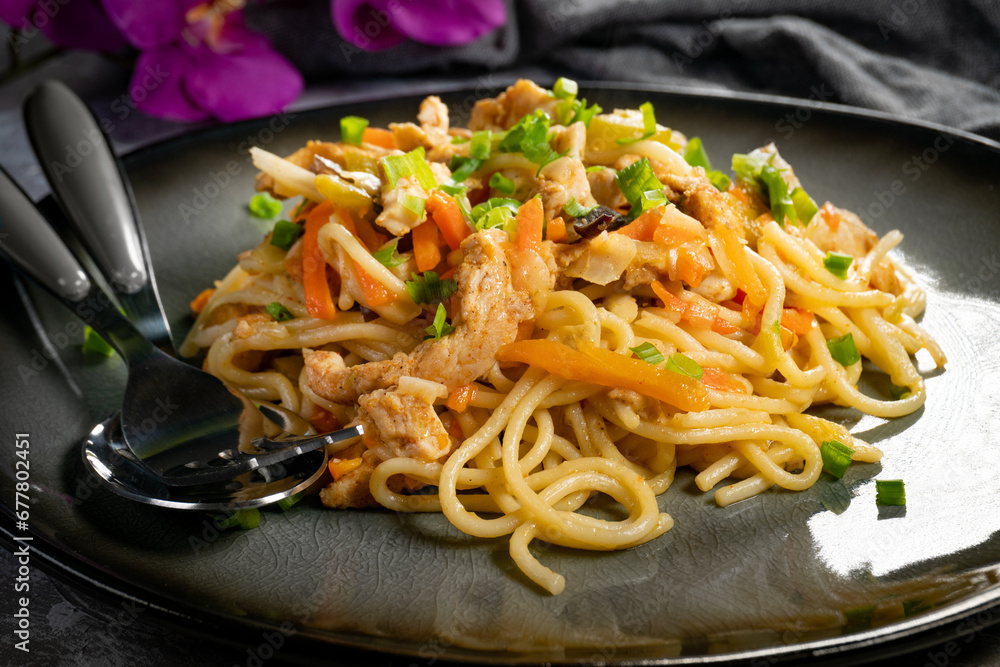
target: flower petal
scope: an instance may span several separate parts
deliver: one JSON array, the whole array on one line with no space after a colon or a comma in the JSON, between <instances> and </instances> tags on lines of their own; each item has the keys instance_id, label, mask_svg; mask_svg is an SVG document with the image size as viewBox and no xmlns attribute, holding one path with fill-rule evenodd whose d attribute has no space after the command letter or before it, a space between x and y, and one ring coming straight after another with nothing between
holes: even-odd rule
<instances>
[{"instance_id":1,"label":"flower petal","mask_svg":"<svg viewBox=\"0 0 1000 667\"><path fill-rule=\"evenodd\" d=\"M24 22L27 18L30 22L29 16L34 8L37 0L0 0L0 20L16 29L20 29L24 27Z\"/></svg>"},{"instance_id":2,"label":"flower petal","mask_svg":"<svg viewBox=\"0 0 1000 667\"><path fill-rule=\"evenodd\" d=\"M139 55L129 86L130 97L140 110L150 115L170 120L187 121L198 121L210 118L210 114L189 99L184 90L184 81L198 65L182 46L169 46L159 50L146 52Z\"/></svg>"},{"instance_id":3,"label":"flower petal","mask_svg":"<svg viewBox=\"0 0 1000 667\"><path fill-rule=\"evenodd\" d=\"M359 48L370 51L384 50L405 41L405 36L395 28L388 8L390 4L397 6L398 2L389 3L382 0L331 0L331 13L335 27L342 38Z\"/></svg>"},{"instance_id":4,"label":"flower petal","mask_svg":"<svg viewBox=\"0 0 1000 667\"><path fill-rule=\"evenodd\" d=\"M301 75L285 58L272 49L265 50L256 45L234 53L217 53L205 47L192 51L192 57L197 59L197 67L190 71L184 82L184 89L191 100L220 120L227 122L263 116L281 111L302 92L303 82Z\"/></svg>"},{"instance_id":5,"label":"flower petal","mask_svg":"<svg viewBox=\"0 0 1000 667\"><path fill-rule=\"evenodd\" d=\"M453 46L468 43L502 26L506 20L506 7L503 0L423 0L419 2L397 2L388 5L392 20L391 25L402 34L416 41L435 46Z\"/></svg>"},{"instance_id":6,"label":"flower petal","mask_svg":"<svg viewBox=\"0 0 1000 667\"><path fill-rule=\"evenodd\" d=\"M155 49L177 41L184 25L184 3L173 0L157 0L146 2L137 2L133 0L101 0L106 11L112 22L120 30L131 45L143 51Z\"/></svg>"},{"instance_id":7,"label":"flower petal","mask_svg":"<svg viewBox=\"0 0 1000 667\"><path fill-rule=\"evenodd\" d=\"M38 28L54 44L61 47L91 50L112 51L120 48L126 44L120 34L107 18L98 0L77 0L67 3L46 3L44 6L38 3L29 3L37 5L27 10L16 23L11 22L15 27L24 28L26 21ZM4 2L4 15L0 17L7 21L6 12L16 4L20 10L28 3L21 2L13 3Z\"/></svg>"}]
</instances>

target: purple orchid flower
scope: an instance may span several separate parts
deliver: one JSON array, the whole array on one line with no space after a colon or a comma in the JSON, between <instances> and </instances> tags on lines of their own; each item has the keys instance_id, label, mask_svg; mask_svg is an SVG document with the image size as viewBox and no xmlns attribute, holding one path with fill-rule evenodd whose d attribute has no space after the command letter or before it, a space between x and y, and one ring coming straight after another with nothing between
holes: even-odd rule
<instances>
[{"instance_id":1,"label":"purple orchid flower","mask_svg":"<svg viewBox=\"0 0 1000 667\"><path fill-rule=\"evenodd\" d=\"M213 117L226 122L268 115L282 110L299 95L304 85L301 75L287 60L273 49L265 36L248 31L243 25L242 0L74 0L62 3L31 0L0 0L0 19L26 32L37 27L56 45L71 48L111 51L130 45L140 51L128 89L137 107L150 115L173 120L196 121Z\"/></svg>"},{"instance_id":2,"label":"purple orchid flower","mask_svg":"<svg viewBox=\"0 0 1000 667\"><path fill-rule=\"evenodd\" d=\"M110 18L129 43L141 51L128 89L139 108L149 114L169 119L195 121L213 117L227 122L277 113L299 95L303 87L302 76L286 59L275 51L264 36L249 31L243 26L242 0L221 0L209 3L196 0L160 0L153 2L138 0L101 0Z\"/></svg>"},{"instance_id":3,"label":"purple orchid flower","mask_svg":"<svg viewBox=\"0 0 1000 667\"><path fill-rule=\"evenodd\" d=\"M35 29L41 31L51 43L61 47L87 50L114 51L125 46L126 42L108 18L99 0L77 0L61 3L32 0L0 0L0 20L21 32L20 38L26 41ZM19 43L16 38L12 43L16 49Z\"/></svg>"},{"instance_id":4,"label":"purple orchid flower","mask_svg":"<svg viewBox=\"0 0 1000 667\"><path fill-rule=\"evenodd\" d=\"M337 30L344 39L361 49L371 51L387 49L408 39L435 46L454 46L468 43L502 26L506 20L506 7L503 0L331 0L331 14Z\"/></svg>"}]
</instances>

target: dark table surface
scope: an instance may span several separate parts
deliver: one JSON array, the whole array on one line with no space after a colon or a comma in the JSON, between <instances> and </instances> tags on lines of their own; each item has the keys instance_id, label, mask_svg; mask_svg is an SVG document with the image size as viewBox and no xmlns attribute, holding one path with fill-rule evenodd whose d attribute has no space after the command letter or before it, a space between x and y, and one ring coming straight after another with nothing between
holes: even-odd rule
<instances>
[{"instance_id":1,"label":"dark table surface","mask_svg":"<svg viewBox=\"0 0 1000 667\"><path fill-rule=\"evenodd\" d=\"M3 601L0 628L0 664L34 666L67 665L126 665L130 667L185 665L276 665L288 663L280 651L264 660L249 646L234 646L199 637L165 615L93 587L73 577L33 565L31 573L31 632L30 653L15 650L13 589L18 563L9 547L0 548L0 597ZM108 104L123 91L128 74L123 68L94 54L68 54L48 59L42 65L0 84L0 162L35 199L48 191L29 148L20 119L20 105L25 94L41 79L52 77L66 81L93 105ZM992 625L953 640L936 635L925 635L915 639L923 648L877 663L881 665L925 667L982 667L1000 665L1000 625ZM401 96L435 81L426 78L418 80L377 80L309 88L295 106L302 109L358 99L391 89ZM192 126L163 122L135 113L120 125L113 138L117 150L123 154L145 145L190 131ZM414 658L412 664L431 665L435 660ZM547 76L532 70L521 70L516 74ZM325 655L327 664L337 664L337 655ZM1000 620L1000 610L993 609L990 617ZM383 662L376 655L369 664ZM454 83L454 79L438 79L443 83Z\"/></svg>"}]
</instances>

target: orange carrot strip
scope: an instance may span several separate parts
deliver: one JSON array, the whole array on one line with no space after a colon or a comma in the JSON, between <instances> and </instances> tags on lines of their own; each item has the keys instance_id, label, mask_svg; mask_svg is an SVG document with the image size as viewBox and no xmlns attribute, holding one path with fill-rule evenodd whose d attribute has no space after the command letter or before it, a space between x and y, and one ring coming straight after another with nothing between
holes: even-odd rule
<instances>
[{"instance_id":1,"label":"orange carrot strip","mask_svg":"<svg viewBox=\"0 0 1000 667\"><path fill-rule=\"evenodd\" d=\"M783 309L781 319L781 326L787 329L794 334L802 335L806 334L811 330L813 322L813 316L812 312L806 309L792 308L787 307Z\"/></svg>"},{"instance_id":2,"label":"orange carrot strip","mask_svg":"<svg viewBox=\"0 0 1000 667\"><path fill-rule=\"evenodd\" d=\"M438 227L429 219L411 229L414 255L418 271L422 272L434 269L441 261L442 257L440 249L441 237Z\"/></svg>"},{"instance_id":3,"label":"orange carrot strip","mask_svg":"<svg viewBox=\"0 0 1000 667\"><path fill-rule=\"evenodd\" d=\"M332 413L321 407L313 405L310 419L309 420L310 424L316 429L317 433L326 433L338 430L341 428L339 421Z\"/></svg>"},{"instance_id":4,"label":"orange carrot strip","mask_svg":"<svg viewBox=\"0 0 1000 667\"><path fill-rule=\"evenodd\" d=\"M429 215L438 227L445 241L452 250L458 249L462 241L471 234L471 230L466 222L459 206L454 198L440 190L436 190L426 199L426 207Z\"/></svg>"},{"instance_id":5,"label":"orange carrot strip","mask_svg":"<svg viewBox=\"0 0 1000 667\"><path fill-rule=\"evenodd\" d=\"M669 246L675 246L695 240L703 240L703 236L692 230L687 228L665 224L660 224L653 232L653 240L658 243Z\"/></svg>"},{"instance_id":6,"label":"orange carrot strip","mask_svg":"<svg viewBox=\"0 0 1000 667\"><path fill-rule=\"evenodd\" d=\"M328 464L329 471L334 480L337 481L360 466L362 462L361 456L356 458L346 459L331 458Z\"/></svg>"},{"instance_id":7,"label":"orange carrot strip","mask_svg":"<svg viewBox=\"0 0 1000 667\"><path fill-rule=\"evenodd\" d=\"M395 141L392 132L384 128L366 127L362 136L362 142L385 148L392 149L396 147Z\"/></svg>"},{"instance_id":8,"label":"orange carrot strip","mask_svg":"<svg viewBox=\"0 0 1000 667\"><path fill-rule=\"evenodd\" d=\"M395 294L390 291L379 281L373 277L357 262L352 260L359 283L368 306L374 308L396 298ZM348 210L344 208L338 208L336 212L339 220L348 231L367 249L370 248L361 237L358 230L358 224ZM374 234L374 228L369 227Z\"/></svg>"},{"instance_id":9,"label":"orange carrot strip","mask_svg":"<svg viewBox=\"0 0 1000 667\"><path fill-rule=\"evenodd\" d=\"M539 252L544 223L544 211L542 200L537 197L533 197L519 207L516 217L517 227L517 246L520 250Z\"/></svg>"},{"instance_id":10,"label":"orange carrot strip","mask_svg":"<svg viewBox=\"0 0 1000 667\"><path fill-rule=\"evenodd\" d=\"M190 309L196 315L201 313L208 301L215 292L215 288L207 288L199 293L190 303Z\"/></svg>"},{"instance_id":11,"label":"orange carrot strip","mask_svg":"<svg viewBox=\"0 0 1000 667\"><path fill-rule=\"evenodd\" d=\"M664 285L658 281L652 281L651 286L655 294L663 303L666 309L676 312L683 319L685 315L688 307L688 302L681 299L668 290Z\"/></svg>"},{"instance_id":12,"label":"orange carrot strip","mask_svg":"<svg viewBox=\"0 0 1000 667\"><path fill-rule=\"evenodd\" d=\"M661 205L645 212L640 215L633 221L616 232L637 241L650 241L654 240L654 234L659 226L664 215L665 208Z\"/></svg>"},{"instance_id":13,"label":"orange carrot strip","mask_svg":"<svg viewBox=\"0 0 1000 667\"><path fill-rule=\"evenodd\" d=\"M685 411L701 411L710 407L704 385L686 376L668 371L638 359L586 344L575 350L564 344L553 340L533 339L506 344L498 351L496 359L501 362L519 362L542 368L552 374L569 379L584 381L604 386L630 389L663 401Z\"/></svg>"},{"instance_id":14,"label":"orange carrot strip","mask_svg":"<svg viewBox=\"0 0 1000 667\"><path fill-rule=\"evenodd\" d=\"M457 388L451 391L448 396L445 403L447 407L460 413L464 411L468 405L476 397L477 389L475 384L469 384Z\"/></svg>"},{"instance_id":15,"label":"orange carrot strip","mask_svg":"<svg viewBox=\"0 0 1000 667\"><path fill-rule=\"evenodd\" d=\"M546 230L546 239L553 242L561 242L567 238L566 224L562 217L557 217L547 223Z\"/></svg>"},{"instance_id":16,"label":"orange carrot strip","mask_svg":"<svg viewBox=\"0 0 1000 667\"><path fill-rule=\"evenodd\" d=\"M742 392L742 388L734 382L726 372L720 369L712 367L704 367L701 381L706 387L722 391L735 392Z\"/></svg>"},{"instance_id":17,"label":"orange carrot strip","mask_svg":"<svg viewBox=\"0 0 1000 667\"><path fill-rule=\"evenodd\" d=\"M707 263L705 254L695 252L688 246L682 246L677 249L677 278L694 288L698 287L706 275L711 271L712 267Z\"/></svg>"},{"instance_id":18,"label":"orange carrot strip","mask_svg":"<svg viewBox=\"0 0 1000 667\"><path fill-rule=\"evenodd\" d=\"M328 201L324 201L311 210L306 219L303 240L303 282L306 306L310 316L319 319L334 319L337 311L333 301L327 276L327 264L318 244L318 232L328 222L333 211L332 204Z\"/></svg>"},{"instance_id":19,"label":"orange carrot strip","mask_svg":"<svg viewBox=\"0 0 1000 667\"><path fill-rule=\"evenodd\" d=\"M735 326L727 320L717 316L714 321L712 327L712 331L724 335L735 333L739 331L739 327Z\"/></svg>"},{"instance_id":20,"label":"orange carrot strip","mask_svg":"<svg viewBox=\"0 0 1000 667\"><path fill-rule=\"evenodd\" d=\"M746 294L743 304L744 312L753 317L762 310L767 299L767 294L761 281L744 251L743 246L735 231L724 225L720 224L715 229L722 244L723 250L733 266L737 284Z\"/></svg>"}]
</instances>

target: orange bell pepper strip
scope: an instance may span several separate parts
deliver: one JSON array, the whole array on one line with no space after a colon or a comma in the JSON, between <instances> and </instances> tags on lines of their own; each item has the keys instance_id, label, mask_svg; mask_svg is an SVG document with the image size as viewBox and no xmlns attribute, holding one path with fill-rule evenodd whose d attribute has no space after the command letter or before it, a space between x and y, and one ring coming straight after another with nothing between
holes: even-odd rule
<instances>
[{"instance_id":1,"label":"orange bell pepper strip","mask_svg":"<svg viewBox=\"0 0 1000 667\"><path fill-rule=\"evenodd\" d=\"M208 301L215 292L215 288L207 288L199 293L190 303L190 310L196 315L201 313Z\"/></svg>"},{"instance_id":2,"label":"orange bell pepper strip","mask_svg":"<svg viewBox=\"0 0 1000 667\"><path fill-rule=\"evenodd\" d=\"M441 190L435 190L427 199L425 205L429 216L438 227L445 241L451 250L458 249L462 241L471 234L471 230L466 222L459 206L454 198Z\"/></svg>"},{"instance_id":3,"label":"orange bell pepper strip","mask_svg":"<svg viewBox=\"0 0 1000 667\"><path fill-rule=\"evenodd\" d=\"M362 142L388 149L392 149L396 148L395 140L391 131L383 128L367 127L363 130Z\"/></svg>"},{"instance_id":4,"label":"orange bell pepper strip","mask_svg":"<svg viewBox=\"0 0 1000 667\"><path fill-rule=\"evenodd\" d=\"M538 252L542 240L544 221L544 211L542 200L537 197L533 197L520 206L516 215L517 231L516 245L520 250Z\"/></svg>"},{"instance_id":5,"label":"orange bell pepper strip","mask_svg":"<svg viewBox=\"0 0 1000 667\"><path fill-rule=\"evenodd\" d=\"M743 309L749 316L754 317L762 310L767 298L767 294L762 282L754 269L750 260L745 253L741 242L735 231L721 223L714 228L723 247L723 251L732 263L737 284L745 293L746 297L743 302Z\"/></svg>"},{"instance_id":6,"label":"orange bell pepper strip","mask_svg":"<svg viewBox=\"0 0 1000 667\"><path fill-rule=\"evenodd\" d=\"M327 277L327 264L318 244L318 232L329 221L333 208L329 201L324 201L311 210L306 218L303 240L303 283L307 310L312 317L319 319L333 319L337 313Z\"/></svg>"},{"instance_id":7,"label":"orange bell pepper strip","mask_svg":"<svg viewBox=\"0 0 1000 667\"><path fill-rule=\"evenodd\" d=\"M316 429L317 433L326 433L338 430L342 427L339 421L332 413L321 407L314 405L309 420L310 424Z\"/></svg>"},{"instance_id":8,"label":"orange bell pepper strip","mask_svg":"<svg viewBox=\"0 0 1000 667\"><path fill-rule=\"evenodd\" d=\"M445 403L447 407L460 413L464 411L470 402L475 399L477 389L475 384L469 384L457 388L451 391L448 396Z\"/></svg>"},{"instance_id":9,"label":"orange bell pepper strip","mask_svg":"<svg viewBox=\"0 0 1000 667\"><path fill-rule=\"evenodd\" d=\"M557 243L565 240L567 236L566 222L563 218L558 217L549 221L546 226L546 239Z\"/></svg>"},{"instance_id":10,"label":"orange bell pepper strip","mask_svg":"<svg viewBox=\"0 0 1000 667\"><path fill-rule=\"evenodd\" d=\"M806 309L802 309L790 307L783 308L781 319L781 326L787 329L794 334L801 335L807 334L811 330L814 319L812 312Z\"/></svg>"},{"instance_id":11,"label":"orange bell pepper strip","mask_svg":"<svg viewBox=\"0 0 1000 667\"><path fill-rule=\"evenodd\" d=\"M615 231L636 241L650 241L654 240L654 234L661 223L665 210L663 206L658 206L643 213L630 223Z\"/></svg>"},{"instance_id":12,"label":"orange bell pepper strip","mask_svg":"<svg viewBox=\"0 0 1000 667\"><path fill-rule=\"evenodd\" d=\"M345 459L331 458L328 464L328 469L334 481L338 481L343 477L359 467L362 462L362 457L355 457L357 458Z\"/></svg>"},{"instance_id":13,"label":"orange bell pepper strip","mask_svg":"<svg viewBox=\"0 0 1000 667\"><path fill-rule=\"evenodd\" d=\"M634 357L630 357L587 344L575 349L556 341L540 339L515 341L500 348L495 359L501 362L518 362L542 368L548 372L563 378L583 381L608 387L619 387L632 390L665 402L685 411L702 411L709 407L707 392L703 385L689 377L669 371Z\"/></svg>"},{"instance_id":14,"label":"orange bell pepper strip","mask_svg":"<svg viewBox=\"0 0 1000 667\"><path fill-rule=\"evenodd\" d=\"M704 367L701 381L706 387L722 391L733 392L743 392L743 389L733 381L726 372L720 369L712 367Z\"/></svg>"},{"instance_id":15,"label":"orange bell pepper strip","mask_svg":"<svg viewBox=\"0 0 1000 667\"><path fill-rule=\"evenodd\" d=\"M383 284L374 278L357 262L352 260L360 286L369 307L376 307L396 298ZM356 222L348 210L344 208L337 208L336 213L338 218L341 223L354 237L358 239L365 248L370 249L359 233L360 224ZM374 234L373 227L369 227Z\"/></svg>"},{"instance_id":16,"label":"orange bell pepper strip","mask_svg":"<svg viewBox=\"0 0 1000 667\"><path fill-rule=\"evenodd\" d=\"M422 272L434 269L441 261L442 257L440 248L441 238L438 227L430 220L426 220L411 230L414 256L418 272Z\"/></svg>"}]
</instances>

